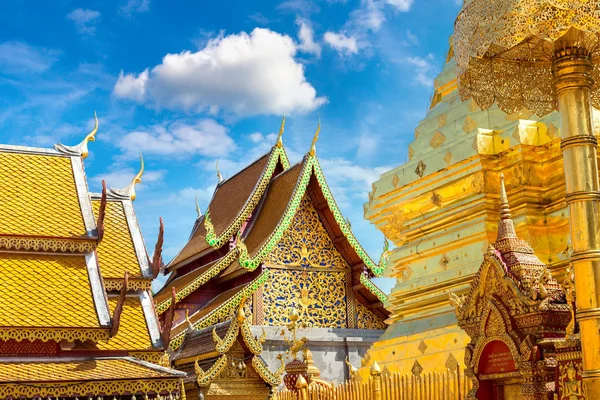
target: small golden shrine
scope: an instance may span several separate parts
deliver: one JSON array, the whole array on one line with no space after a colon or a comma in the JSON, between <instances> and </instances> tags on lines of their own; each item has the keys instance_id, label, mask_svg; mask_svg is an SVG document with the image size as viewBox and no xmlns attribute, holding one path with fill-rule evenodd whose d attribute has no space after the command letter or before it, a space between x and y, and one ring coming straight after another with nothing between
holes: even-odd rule
<instances>
[{"instance_id":1,"label":"small golden shrine","mask_svg":"<svg viewBox=\"0 0 600 400\"><path fill-rule=\"evenodd\" d=\"M281 376L283 372L283 360L277 371L271 371L261 356L265 336L264 332L260 339L253 336L250 326L248 303L244 299L227 321L199 330L195 329L192 324L188 321L188 330L182 346L172 356L174 367L189 373L184 381L187 395L193 398L203 398L207 400L215 400L231 396L241 400L264 399L268 398L272 390L282 383Z\"/></svg>"},{"instance_id":2,"label":"small golden shrine","mask_svg":"<svg viewBox=\"0 0 600 400\"><path fill-rule=\"evenodd\" d=\"M150 287L160 268L160 240L151 261L148 256L132 205L135 194L135 184L141 181L142 169L128 188L104 190L100 195L88 192L83 160L88 154L87 143L94 140L98 127L97 118L94 130L77 146L56 145L53 149L0 145L0 288L0 367L0 399L31 398L118 398L171 396L177 398L183 397L182 384L183 373L158 365L169 338L169 330L161 329L154 308Z\"/></svg>"},{"instance_id":3,"label":"small golden shrine","mask_svg":"<svg viewBox=\"0 0 600 400\"><path fill-rule=\"evenodd\" d=\"M546 400L550 394L556 393L555 376L557 364L557 347L564 348L566 329L572 318L572 309L566 298L564 290L551 275L546 265L541 262L527 243L517 237L511 216L502 176L500 193L501 211L497 238L485 254L480 268L472 282L470 292L465 296L451 295L451 302L455 305L459 326L466 331L471 340L465 350L466 375L472 379L473 386L466 399L517 399Z\"/></svg>"},{"instance_id":4,"label":"small golden shrine","mask_svg":"<svg viewBox=\"0 0 600 400\"><path fill-rule=\"evenodd\" d=\"M165 269L170 275L165 286L155 297L157 312L164 313L173 303L170 293L172 287L175 291L175 313L170 346L173 351L181 346L189 332L185 316L187 311L191 325L200 330L214 326L229 319L230 312L238 307L242 299L249 299L252 326L267 327L267 340L274 340L276 328L289 324L287 311L291 306L297 309L305 325L310 328L349 330L358 329L377 333L384 328L388 313L383 306L386 296L371 282L371 278L381 274L385 267L387 248L379 266L370 259L353 234L350 225L337 206L321 169L315 150L319 129L316 133L310 150L298 164L290 166L282 143L283 122L278 140L269 152L229 179L220 180L205 215L199 213L188 242ZM340 361L339 372L344 377L343 365Z\"/></svg>"}]
</instances>

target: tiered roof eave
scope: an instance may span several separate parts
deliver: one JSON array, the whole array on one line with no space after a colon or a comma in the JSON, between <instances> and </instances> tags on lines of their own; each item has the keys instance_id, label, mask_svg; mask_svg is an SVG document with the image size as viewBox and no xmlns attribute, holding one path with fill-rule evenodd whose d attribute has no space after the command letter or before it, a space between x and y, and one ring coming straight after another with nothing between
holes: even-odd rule
<instances>
[{"instance_id":1,"label":"tiered roof eave","mask_svg":"<svg viewBox=\"0 0 600 400\"><path fill-rule=\"evenodd\" d=\"M308 153L299 163L291 167L287 166L280 174L270 179L267 187L262 190L261 198L250 212L255 217L251 223L244 227L244 232L238 231L236 236L228 239L231 246L222 258L207 264L209 266L201 272L193 270L173 280L156 295L156 308L159 313L166 311L171 305L171 299L167 294L167 287L175 287L177 303L208 282L227 273L229 277L234 273L238 275L254 271L262 264L265 258L273 249L291 223L302 199L309 189L309 184L313 182L312 186L318 190L331 217L330 225L339 231L353 253L354 262L349 265L355 265L358 258L365 268L365 273L361 275L358 286L367 291L374 301L386 302L386 295L369 278L381 275L386 268L387 256L387 247L385 247L379 264L375 264L359 243L337 205L325 178L316 154ZM268 235L261 237L259 246L248 244L254 241L249 237L256 228L263 208L268 208L265 203L270 191L283 179L288 179L293 185L292 190L287 190L292 194L285 194L287 202L284 211L271 216L277 220L272 229L267 229ZM173 330L173 337L171 348L178 348L185 335L185 322L181 321ZM209 315L203 315L200 309L189 317L196 328L211 325ZM236 306L235 300L239 301L238 296L234 296L210 313L210 317L219 309L229 309ZM267 268L253 282L269 279ZM283 146L279 147L275 146L273 150L279 149L284 154ZM195 257L176 266L180 267L186 264ZM237 221L240 228L245 221ZM247 289L258 285L250 284ZM235 263L235 268L229 267Z\"/></svg>"}]
</instances>

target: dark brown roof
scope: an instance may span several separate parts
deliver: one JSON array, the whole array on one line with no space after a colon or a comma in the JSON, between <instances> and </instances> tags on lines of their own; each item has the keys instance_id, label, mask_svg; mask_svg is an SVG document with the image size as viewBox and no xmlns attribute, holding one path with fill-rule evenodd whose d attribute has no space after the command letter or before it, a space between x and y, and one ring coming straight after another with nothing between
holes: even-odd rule
<instances>
[{"instance_id":1,"label":"dark brown roof","mask_svg":"<svg viewBox=\"0 0 600 400\"><path fill-rule=\"evenodd\" d=\"M165 284L154 297L155 304L159 304L171 297L171 288L174 287L179 290L187 285L193 281L205 272L219 260L216 260L200 267L199 267L188 273L172 280L167 281Z\"/></svg>"},{"instance_id":2,"label":"dark brown roof","mask_svg":"<svg viewBox=\"0 0 600 400\"><path fill-rule=\"evenodd\" d=\"M213 353L216 351L216 344L214 341L212 333L214 328L220 339L224 338L231 324L231 320L211 326L200 330L196 330L187 333L184 341L179 351L174 355L173 360L176 361L199 356L206 354Z\"/></svg>"},{"instance_id":3,"label":"dark brown roof","mask_svg":"<svg viewBox=\"0 0 600 400\"><path fill-rule=\"evenodd\" d=\"M253 224L249 233L244 241L247 247L250 256L254 257L259 249L275 230L284 214L289 204L295 189L298 179L303 168L304 163L299 163L282 173L272 180L268 188L259 212Z\"/></svg>"},{"instance_id":4,"label":"dark brown roof","mask_svg":"<svg viewBox=\"0 0 600 400\"><path fill-rule=\"evenodd\" d=\"M244 284L228 290L221 293L216 296L211 300L201 309L191 315L190 316L190 322L195 323L203 318L216 308L224 304L246 287L248 283ZM182 332L187 329L188 326L185 320L173 328L172 331L171 336L174 337L178 335Z\"/></svg>"},{"instance_id":5,"label":"dark brown roof","mask_svg":"<svg viewBox=\"0 0 600 400\"><path fill-rule=\"evenodd\" d=\"M215 230L215 235L219 236L232 224L243 210L246 203L252 194L264 171L268 163L271 153L267 153L253 163L230 178L218 185L208 208L211 220ZM168 269L171 270L177 269L180 263L200 254L210 248L205 239L206 231L204 225L204 218L202 218L198 227L188 242L181 251L169 264Z\"/></svg>"}]
</instances>

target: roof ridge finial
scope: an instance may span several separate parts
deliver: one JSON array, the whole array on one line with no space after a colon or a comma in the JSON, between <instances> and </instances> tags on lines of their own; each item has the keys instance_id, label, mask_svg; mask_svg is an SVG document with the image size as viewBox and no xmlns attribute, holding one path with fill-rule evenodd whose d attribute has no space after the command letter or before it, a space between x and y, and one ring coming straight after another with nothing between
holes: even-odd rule
<instances>
[{"instance_id":1,"label":"roof ridge finial","mask_svg":"<svg viewBox=\"0 0 600 400\"><path fill-rule=\"evenodd\" d=\"M142 154L140 152L140 169L138 173L134 177L131 182L126 188L118 189L110 187L109 193L113 198L116 197L117 199L124 200L130 199L131 201L135 200L136 196L135 187L136 184L141 183L141 178L143 174L144 170L144 163Z\"/></svg>"},{"instance_id":2,"label":"roof ridge finial","mask_svg":"<svg viewBox=\"0 0 600 400\"><path fill-rule=\"evenodd\" d=\"M196 209L197 213L197 217L199 218L203 215L202 214L198 201L198 193L196 193L195 202Z\"/></svg>"},{"instance_id":3,"label":"roof ridge finial","mask_svg":"<svg viewBox=\"0 0 600 400\"><path fill-rule=\"evenodd\" d=\"M286 118L285 113L283 115L281 124L277 139L276 144L275 146L279 148L283 147L283 143L282 138L284 132L285 126L285 122Z\"/></svg>"},{"instance_id":4,"label":"roof ridge finial","mask_svg":"<svg viewBox=\"0 0 600 400\"><path fill-rule=\"evenodd\" d=\"M504 176L502 172L500 175L500 221L498 227L498 232L496 241L508 238L517 238L513 222L511 218L510 209L509 205L504 181Z\"/></svg>"},{"instance_id":5,"label":"roof ridge finial","mask_svg":"<svg viewBox=\"0 0 600 400\"><path fill-rule=\"evenodd\" d=\"M224 180L223 179L222 175L219 169L219 161L217 158L216 163L216 172L218 179L218 183L220 183Z\"/></svg>"},{"instance_id":6,"label":"roof ridge finial","mask_svg":"<svg viewBox=\"0 0 600 400\"><path fill-rule=\"evenodd\" d=\"M141 183L141 178L143 174L144 170L144 162L143 157L141 152L140 155L140 168L139 172L135 175L132 181L129 186L129 190L131 201L135 200L136 196L135 187L136 184Z\"/></svg>"},{"instance_id":7,"label":"roof ridge finial","mask_svg":"<svg viewBox=\"0 0 600 400\"><path fill-rule=\"evenodd\" d=\"M93 130L85 136L85 138L78 144L74 146L70 146L64 145L60 143L54 145L54 149L64 154L72 156L80 156L83 158L87 157L89 153L88 148L88 141L95 141L95 136L98 130L99 125L97 115L95 110L94 115L95 124Z\"/></svg>"},{"instance_id":8,"label":"roof ridge finial","mask_svg":"<svg viewBox=\"0 0 600 400\"><path fill-rule=\"evenodd\" d=\"M313 138L310 149L309 154L311 156L315 156L316 154L316 143L318 140L321 127L321 121L320 116L319 114L318 122L318 126Z\"/></svg>"}]
</instances>

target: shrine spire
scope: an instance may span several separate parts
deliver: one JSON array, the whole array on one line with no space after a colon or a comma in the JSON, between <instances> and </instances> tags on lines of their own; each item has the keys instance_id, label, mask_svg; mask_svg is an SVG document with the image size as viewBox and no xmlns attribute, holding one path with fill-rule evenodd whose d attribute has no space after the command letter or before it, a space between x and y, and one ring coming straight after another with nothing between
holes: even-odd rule
<instances>
[{"instance_id":1,"label":"shrine spire","mask_svg":"<svg viewBox=\"0 0 600 400\"><path fill-rule=\"evenodd\" d=\"M318 140L321 127L321 122L320 117L319 115L318 126L313 138L309 152L310 157L311 156L315 156L316 154L316 143Z\"/></svg>"},{"instance_id":2,"label":"shrine spire","mask_svg":"<svg viewBox=\"0 0 600 400\"><path fill-rule=\"evenodd\" d=\"M283 147L283 141L282 139L285 127L285 122L286 118L284 113L282 119L282 120L280 128L278 135L277 141L275 146L280 148Z\"/></svg>"},{"instance_id":3,"label":"shrine spire","mask_svg":"<svg viewBox=\"0 0 600 400\"><path fill-rule=\"evenodd\" d=\"M508 238L517 238L515 231L514 224L512 220L504 181L504 176L501 172L500 177L500 221L498 227L497 241Z\"/></svg>"}]
</instances>

